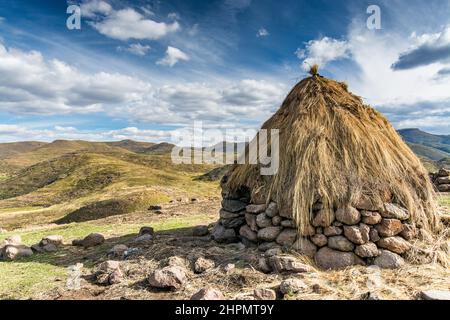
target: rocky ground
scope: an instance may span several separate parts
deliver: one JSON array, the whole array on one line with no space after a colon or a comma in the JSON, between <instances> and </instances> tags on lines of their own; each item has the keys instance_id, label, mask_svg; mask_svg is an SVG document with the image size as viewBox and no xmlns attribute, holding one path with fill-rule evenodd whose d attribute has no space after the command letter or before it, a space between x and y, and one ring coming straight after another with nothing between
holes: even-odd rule
<instances>
[{"instance_id":1,"label":"rocky ground","mask_svg":"<svg viewBox=\"0 0 450 320\"><path fill-rule=\"evenodd\" d=\"M262 252L257 247L247 248L241 244L218 244L209 238L220 207L218 199L194 199L151 208L146 214L139 213L107 218L102 222L113 231L99 227L100 233L93 232L80 235L81 240L69 236L53 237L61 230L49 225L39 230L39 237L43 239L37 242L32 256L13 261L0 262L0 269L8 264L31 262L56 266L65 270L52 277L40 280L50 282L46 289L18 298L53 299L211 299L217 298L234 299L418 299L434 293L422 293L428 290L447 290L450 286L450 270L435 261L420 265L408 263L396 270L356 266L337 271L319 271L309 258L277 248ZM133 226L134 232L118 232L120 224ZM12 277L14 270L2 273L2 282L7 285L8 277ZM0 297L8 297L8 288L3 288ZM262 260L267 264L265 269Z\"/></svg>"}]
</instances>

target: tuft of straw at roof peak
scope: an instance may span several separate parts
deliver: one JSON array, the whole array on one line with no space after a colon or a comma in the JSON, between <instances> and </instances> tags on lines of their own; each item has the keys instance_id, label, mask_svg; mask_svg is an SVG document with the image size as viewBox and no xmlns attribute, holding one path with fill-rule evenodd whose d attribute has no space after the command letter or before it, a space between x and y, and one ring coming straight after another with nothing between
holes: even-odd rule
<instances>
[{"instance_id":1,"label":"tuft of straw at roof peak","mask_svg":"<svg viewBox=\"0 0 450 320\"><path fill-rule=\"evenodd\" d=\"M318 75L318 71L319 67L318 64L313 64L315 65L311 66L309 73L313 76L317 76Z\"/></svg>"}]
</instances>

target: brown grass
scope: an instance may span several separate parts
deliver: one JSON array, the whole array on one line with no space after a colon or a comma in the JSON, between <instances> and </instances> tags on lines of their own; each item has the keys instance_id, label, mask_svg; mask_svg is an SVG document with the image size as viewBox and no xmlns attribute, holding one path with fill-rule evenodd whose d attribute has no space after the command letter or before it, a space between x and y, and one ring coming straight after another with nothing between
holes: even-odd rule
<instances>
[{"instance_id":1,"label":"brown grass","mask_svg":"<svg viewBox=\"0 0 450 320\"><path fill-rule=\"evenodd\" d=\"M312 217L312 205L320 198L326 208L330 213L335 208L355 204L361 196L368 196L374 204L381 205L385 202L387 193L392 195L392 200L407 208L411 214L411 220L424 229L435 232L440 226L436 213L435 195L432 186L427 177L427 172L418 158L403 141L385 117L369 106L363 104L362 100L348 91L346 84L316 76L301 80L291 91L280 108L261 128L266 129L280 129L280 164L277 175L262 177L258 165L238 165L233 168L227 183L232 190L237 190L245 186L253 189L257 189L278 203L282 210L290 212L299 227L300 234L304 233Z\"/></svg>"}]
</instances>

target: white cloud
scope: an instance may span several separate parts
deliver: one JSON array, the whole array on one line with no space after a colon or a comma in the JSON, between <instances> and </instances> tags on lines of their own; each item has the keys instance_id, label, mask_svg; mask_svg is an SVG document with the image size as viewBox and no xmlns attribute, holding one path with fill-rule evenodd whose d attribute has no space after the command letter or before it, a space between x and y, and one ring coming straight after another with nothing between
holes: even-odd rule
<instances>
[{"instance_id":1,"label":"white cloud","mask_svg":"<svg viewBox=\"0 0 450 320\"><path fill-rule=\"evenodd\" d=\"M345 40L341 40L333 39L328 37L324 37L318 40L311 40L306 43L304 49L297 49L296 54L298 58L303 60L302 68L308 70L312 65L317 64L322 68L326 66L329 62L344 58L348 58L350 53L350 48L349 43Z\"/></svg>"},{"instance_id":2,"label":"white cloud","mask_svg":"<svg viewBox=\"0 0 450 320\"><path fill-rule=\"evenodd\" d=\"M270 35L268 31L264 28L260 28L257 33L256 36L259 37L265 37Z\"/></svg>"},{"instance_id":3,"label":"white cloud","mask_svg":"<svg viewBox=\"0 0 450 320\"><path fill-rule=\"evenodd\" d=\"M116 10L107 3L103 1L95 0L85 1L81 6L82 16L91 19L87 22L100 33L111 38L125 41L131 39L144 40L142 39L152 40L156 40L161 38L180 29L180 24L176 21L172 23L157 22L144 16L132 8L127 8Z\"/></svg>"},{"instance_id":4,"label":"white cloud","mask_svg":"<svg viewBox=\"0 0 450 320\"><path fill-rule=\"evenodd\" d=\"M135 43L131 44L127 47L123 47L119 46L117 49L120 51L126 51L135 55L141 56L145 56L147 53L151 48L149 45L142 45L139 43Z\"/></svg>"},{"instance_id":5,"label":"white cloud","mask_svg":"<svg viewBox=\"0 0 450 320\"><path fill-rule=\"evenodd\" d=\"M167 17L171 20L180 20L180 15L178 13L172 12L173 13L169 13Z\"/></svg>"},{"instance_id":6,"label":"white cloud","mask_svg":"<svg viewBox=\"0 0 450 320\"><path fill-rule=\"evenodd\" d=\"M174 47L169 46L167 49L165 57L155 62L159 65L167 66L172 67L179 61L187 61L190 59L188 55L179 49Z\"/></svg>"}]
</instances>

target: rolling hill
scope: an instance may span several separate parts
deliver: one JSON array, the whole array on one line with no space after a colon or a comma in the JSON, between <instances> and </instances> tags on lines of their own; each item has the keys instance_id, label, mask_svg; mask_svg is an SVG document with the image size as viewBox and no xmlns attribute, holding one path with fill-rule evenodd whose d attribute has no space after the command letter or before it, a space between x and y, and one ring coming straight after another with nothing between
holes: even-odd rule
<instances>
[{"instance_id":1,"label":"rolling hill","mask_svg":"<svg viewBox=\"0 0 450 320\"><path fill-rule=\"evenodd\" d=\"M24 142L2 143L0 143L0 159L2 159L22 153L23 153L34 150L47 144L48 143L42 142L30 141L26 141Z\"/></svg>"}]
</instances>

